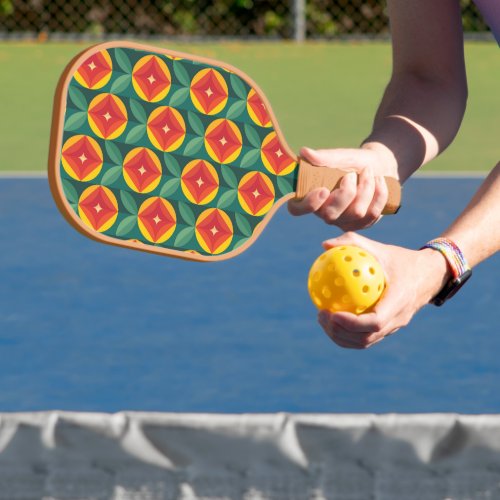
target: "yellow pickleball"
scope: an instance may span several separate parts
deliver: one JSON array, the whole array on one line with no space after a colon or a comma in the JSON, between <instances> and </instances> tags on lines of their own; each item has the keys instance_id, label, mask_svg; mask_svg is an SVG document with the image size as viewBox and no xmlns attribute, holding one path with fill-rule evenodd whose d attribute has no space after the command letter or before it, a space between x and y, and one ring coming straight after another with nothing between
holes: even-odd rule
<instances>
[{"instance_id":1,"label":"yellow pickleball","mask_svg":"<svg viewBox=\"0 0 500 500\"><path fill-rule=\"evenodd\" d=\"M383 270L379 262L370 253L363 249L355 246L341 246L332 248L321 254L311 267L308 279L308 288L312 301L319 309L333 312L346 311L358 314L366 312L377 303L385 288L385 279Z\"/></svg>"}]
</instances>

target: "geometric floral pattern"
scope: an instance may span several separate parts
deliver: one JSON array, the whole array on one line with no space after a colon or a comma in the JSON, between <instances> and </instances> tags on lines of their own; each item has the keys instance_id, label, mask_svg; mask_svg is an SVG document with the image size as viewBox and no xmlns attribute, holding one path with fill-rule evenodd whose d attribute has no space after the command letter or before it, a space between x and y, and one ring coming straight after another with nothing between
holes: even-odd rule
<instances>
[{"instance_id":1,"label":"geometric floral pattern","mask_svg":"<svg viewBox=\"0 0 500 500\"><path fill-rule=\"evenodd\" d=\"M65 98L64 121L61 143L59 175L66 200L90 231L96 231L114 239L132 242L139 248L156 247L204 256L228 254L247 242L277 201L296 190L297 159L287 153L276 132L264 99L248 80L224 65L193 60L164 52L120 46L118 42L96 50L72 73Z\"/></svg>"}]
</instances>

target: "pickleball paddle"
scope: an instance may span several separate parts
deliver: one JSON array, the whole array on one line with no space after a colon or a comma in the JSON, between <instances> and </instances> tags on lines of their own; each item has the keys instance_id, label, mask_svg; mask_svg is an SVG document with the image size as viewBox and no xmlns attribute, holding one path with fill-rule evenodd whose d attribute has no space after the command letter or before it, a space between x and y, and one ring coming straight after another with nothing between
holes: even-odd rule
<instances>
[{"instance_id":1,"label":"pickleball paddle","mask_svg":"<svg viewBox=\"0 0 500 500\"><path fill-rule=\"evenodd\" d=\"M332 168L312 166L292 153L285 141L267 99L255 83L237 68L214 60L129 42L110 42L94 46L77 55L65 69L56 90L49 159L49 179L52 193L59 209L68 221L83 234L100 242L192 260L207 261L225 259L239 254L253 243L277 209L292 197L301 198L317 187L335 188L346 171ZM396 213L400 203L400 185L396 179L386 178L390 196L383 213Z\"/></svg>"}]
</instances>

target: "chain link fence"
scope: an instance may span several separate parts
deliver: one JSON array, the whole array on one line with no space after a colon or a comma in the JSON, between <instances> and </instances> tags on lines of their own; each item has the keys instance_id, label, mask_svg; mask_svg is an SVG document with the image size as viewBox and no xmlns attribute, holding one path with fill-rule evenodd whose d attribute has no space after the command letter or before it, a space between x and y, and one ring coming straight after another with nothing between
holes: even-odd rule
<instances>
[{"instance_id":1,"label":"chain link fence","mask_svg":"<svg viewBox=\"0 0 500 500\"><path fill-rule=\"evenodd\" d=\"M301 39L308 38L334 38L351 35L364 36L385 36L388 32L388 22L385 12L385 2L377 0L169 0L0 0L0 38L38 37L42 39L68 37L102 38L122 36L133 37L216 37ZM461 0L465 31L475 33L486 33L487 28L471 0Z\"/></svg>"}]
</instances>

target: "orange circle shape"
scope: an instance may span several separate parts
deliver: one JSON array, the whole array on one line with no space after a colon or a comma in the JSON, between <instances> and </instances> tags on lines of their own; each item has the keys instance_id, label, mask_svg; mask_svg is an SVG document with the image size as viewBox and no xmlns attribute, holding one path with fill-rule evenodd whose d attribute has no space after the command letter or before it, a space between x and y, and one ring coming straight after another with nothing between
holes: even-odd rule
<instances>
[{"instance_id":1,"label":"orange circle shape","mask_svg":"<svg viewBox=\"0 0 500 500\"><path fill-rule=\"evenodd\" d=\"M208 115L214 115L223 110L227 103L228 99L228 87L226 82L221 73L212 68L207 68L198 72L192 80L190 87L190 96L193 104L199 112Z\"/></svg>"},{"instance_id":2,"label":"orange circle shape","mask_svg":"<svg viewBox=\"0 0 500 500\"><path fill-rule=\"evenodd\" d=\"M242 134L238 127L233 121L226 119L216 119L208 126L205 132L205 147L210 157L216 162L223 164L227 164L233 162L240 155L242 148Z\"/></svg>"},{"instance_id":3,"label":"orange circle shape","mask_svg":"<svg viewBox=\"0 0 500 500\"><path fill-rule=\"evenodd\" d=\"M272 123L264 103L257 92L252 88L249 93L247 99L247 110L249 115L253 122L262 127L270 127Z\"/></svg>"},{"instance_id":4,"label":"orange circle shape","mask_svg":"<svg viewBox=\"0 0 500 500\"><path fill-rule=\"evenodd\" d=\"M135 65L132 72L132 83L135 91L140 98L148 102L156 102L160 101L166 97L171 87L171 74L169 69L165 62L160 57L153 55L148 55L141 58Z\"/></svg>"},{"instance_id":5,"label":"orange circle shape","mask_svg":"<svg viewBox=\"0 0 500 500\"><path fill-rule=\"evenodd\" d=\"M156 244L162 243L168 240L174 232L176 227L177 217L174 209L171 203L165 199L160 197L152 197L145 200L141 205L138 212L138 225L142 235L149 241Z\"/></svg>"},{"instance_id":6,"label":"orange circle shape","mask_svg":"<svg viewBox=\"0 0 500 500\"><path fill-rule=\"evenodd\" d=\"M268 176L261 172L253 171L244 175L238 186L238 200L244 211L254 216L261 216L265 214L270 210L274 203L275 197L275 190L272 181Z\"/></svg>"},{"instance_id":7,"label":"orange circle shape","mask_svg":"<svg viewBox=\"0 0 500 500\"><path fill-rule=\"evenodd\" d=\"M119 97L109 93L103 93L96 96L91 102L88 109L88 123L93 132L99 137L108 140L113 140L120 136L124 131L128 122L128 117L125 105Z\"/></svg>"},{"instance_id":8,"label":"orange circle shape","mask_svg":"<svg viewBox=\"0 0 500 500\"><path fill-rule=\"evenodd\" d=\"M183 169L181 177L181 187L184 194L190 202L199 205L205 205L214 199L218 193L219 185L219 178L216 170L208 161L197 159L188 163Z\"/></svg>"},{"instance_id":9,"label":"orange circle shape","mask_svg":"<svg viewBox=\"0 0 500 500\"><path fill-rule=\"evenodd\" d=\"M265 138L262 143L261 150L261 158L267 170L273 174L281 176L289 174L296 168L297 164L296 160L288 155L281 144L275 131L271 131Z\"/></svg>"},{"instance_id":10,"label":"orange circle shape","mask_svg":"<svg viewBox=\"0 0 500 500\"><path fill-rule=\"evenodd\" d=\"M80 196L78 203L78 213L83 222L89 227L99 232L103 232L109 229L116 221L118 214L118 203L116 197L110 189L104 186L98 185L94 185L85 189Z\"/></svg>"},{"instance_id":11,"label":"orange circle shape","mask_svg":"<svg viewBox=\"0 0 500 500\"><path fill-rule=\"evenodd\" d=\"M79 181L84 182L94 179L100 173L103 163L103 154L101 148L95 139L89 136L83 135L76 135L69 138L63 145L61 155L61 162L66 173L72 178Z\"/></svg>"},{"instance_id":12,"label":"orange circle shape","mask_svg":"<svg viewBox=\"0 0 500 500\"><path fill-rule=\"evenodd\" d=\"M186 127L184 119L179 111L172 107L166 106L160 106L153 110L148 119L147 124L147 132L150 142L158 149L164 152L169 152L174 151L182 145L186 135Z\"/></svg>"},{"instance_id":13,"label":"orange circle shape","mask_svg":"<svg viewBox=\"0 0 500 500\"><path fill-rule=\"evenodd\" d=\"M155 153L150 149L143 147L138 147L129 151L126 156L123 163L123 175L126 182L129 187L136 192L141 193L147 193L153 191L160 183L162 172L161 162Z\"/></svg>"},{"instance_id":14,"label":"orange circle shape","mask_svg":"<svg viewBox=\"0 0 500 500\"><path fill-rule=\"evenodd\" d=\"M94 90L104 87L109 81L112 75L112 61L110 55L105 49L92 55L83 62L74 74L75 80L81 85L86 88Z\"/></svg>"},{"instance_id":15,"label":"orange circle shape","mask_svg":"<svg viewBox=\"0 0 500 500\"><path fill-rule=\"evenodd\" d=\"M196 239L205 252L211 254L219 254L225 251L229 246L232 240L234 232L232 223L227 213L217 208L209 208L201 213L196 222L195 229Z\"/></svg>"}]
</instances>

